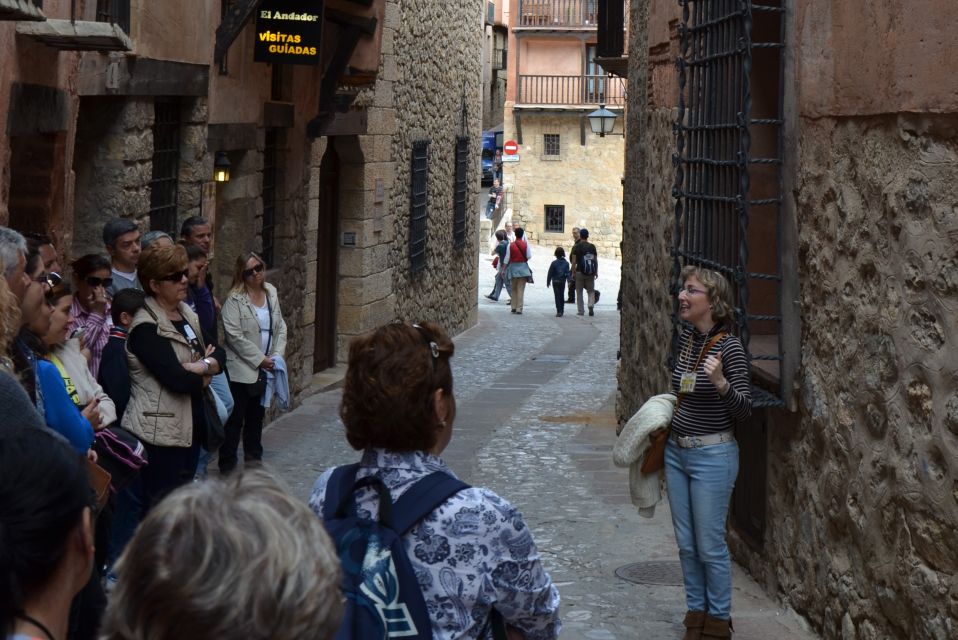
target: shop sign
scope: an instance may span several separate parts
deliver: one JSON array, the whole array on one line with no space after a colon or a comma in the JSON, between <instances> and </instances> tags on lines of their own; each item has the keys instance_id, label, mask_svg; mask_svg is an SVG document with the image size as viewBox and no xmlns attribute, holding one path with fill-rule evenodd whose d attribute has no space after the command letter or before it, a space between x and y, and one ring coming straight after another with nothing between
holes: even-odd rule
<instances>
[{"instance_id":1,"label":"shop sign","mask_svg":"<svg viewBox=\"0 0 958 640\"><path fill-rule=\"evenodd\" d=\"M256 27L254 57L254 61L275 64L300 64L315 65L319 63L323 25L323 12L324 2L320 0L263 0L256 14Z\"/></svg>"}]
</instances>

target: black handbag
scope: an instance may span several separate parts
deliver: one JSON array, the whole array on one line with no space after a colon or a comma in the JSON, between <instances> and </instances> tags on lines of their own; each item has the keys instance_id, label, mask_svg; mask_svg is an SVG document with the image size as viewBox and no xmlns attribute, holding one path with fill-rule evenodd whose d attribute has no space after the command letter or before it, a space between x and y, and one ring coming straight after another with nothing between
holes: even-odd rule
<instances>
[{"instance_id":1,"label":"black handbag","mask_svg":"<svg viewBox=\"0 0 958 640\"><path fill-rule=\"evenodd\" d=\"M250 398L261 398L266 391L267 381L267 372L260 368L258 371L258 376L257 381L248 386L248 390ZM268 291L266 293L267 304L269 315L269 332L266 351L266 356L268 356L271 346L273 334L273 323L272 308Z\"/></svg>"},{"instance_id":2,"label":"black handbag","mask_svg":"<svg viewBox=\"0 0 958 640\"><path fill-rule=\"evenodd\" d=\"M219 413L216 406L216 402L211 389L208 386L203 392L203 402L205 418L205 428L203 432L204 440L202 444L207 451L216 452L225 441L225 428L223 423L220 419Z\"/></svg>"},{"instance_id":3,"label":"black handbag","mask_svg":"<svg viewBox=\"0 0 958 640\"><path fill-rule=\"evenodd\" d=\"M118 493L133 480L143 467L148 464L148 457L145 448L138 438L115 423L96 433L92 448L97 453L99 466L111 475L110 485L113 492Z\"/></svg>"}]
</instances>

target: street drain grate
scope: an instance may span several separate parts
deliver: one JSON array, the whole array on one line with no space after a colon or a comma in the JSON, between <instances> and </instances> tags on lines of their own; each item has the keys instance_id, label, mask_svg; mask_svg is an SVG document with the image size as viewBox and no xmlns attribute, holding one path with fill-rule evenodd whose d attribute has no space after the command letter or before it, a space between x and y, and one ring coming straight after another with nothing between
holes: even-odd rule
<instances>
[{"instance_id":1,"label":"street drain grate","mask_svg":"<svg viewBox=\"0 0 958 640\"><path fill-rule=\"evenodd\" d=\"M541 362L564 364L569 362L570 360L568 356L555 354L539 354L539 355L532 357L531 360Z\"/></svg>"},{"instance_id":2,"label":"street drain grate","mask_svg":"<svg viewBox=\"0 0 958 640\"><path fill-rule=\"evenodd\" d=\"M615 570L615 575L622 579L633 583L645 585L683 586L683 579L681 565L679 561L646 561L623 566Z\"/></svg>"}]
</instances>

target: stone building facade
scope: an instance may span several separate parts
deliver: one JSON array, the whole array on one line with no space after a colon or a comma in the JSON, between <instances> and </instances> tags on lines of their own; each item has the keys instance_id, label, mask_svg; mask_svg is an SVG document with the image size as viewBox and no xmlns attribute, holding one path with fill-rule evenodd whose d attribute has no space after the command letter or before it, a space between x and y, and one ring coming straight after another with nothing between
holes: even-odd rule
<instances>
[{"instance_id":1,"label":"stone building facade","mask_svg":"<svg viewBox=\"0 0 958 640\"><path fill-rule=\"evenodd\" d=\"M478 226L455 202L473 203L478 195L481 134L481 55L484 4L479 0L447 2L376 0L363 6L344 0L325 2L323 44L316 65L254 62L258 2L200 3L106 3L128 8L121 16L101 15L95 2L79 3L83 23L64 41L62 19L69 17L70 3L47 0L41 10L29 0L0 0L0 51L18 63L0 68L0 100L14 108L0 112L0 222L25 230L51 233L65 259L101 249L100 228L112 215L134 218L143 229L161 229L176 235L184 218L203 214L214 222L214 272L217 296L226 296L238 254L253 249L266 257L290 330L288 361L296 394L306 389L314 373L344 362L351 337L397 317L439 321L454 335L476 322L475 258ZM424 217L416 224L417 246L426 250L414 273L410 266L413 143L429 140ZM21 188L25 158L37 158L44 200ZM7 4L32 7L33 36L23 36L24 12L5 13ZM213 183L213 164L217 157L229 160L230 181Z\"/></svg>"},{"instance_id":2,"label":"stone building facade","mask_svg":"<svg viewBox=\"0 0 958 640\"><path fill-rule=\"evenodd\" d=\"M743 459L731 516L730 539L736 558L769 590L803 615L826 639L950 638L958 634L958 557L952 544L958 534L958 340L958 192L953 178L958 167L958 94L946 75L928 61L954 58L955 41L941 35L941 26L958 20L955 3L933 0L830 3L824 0L787 0L762 4L784 8L784 58L779 69L754 67L750 80L761 109L761 96L782 93L782 209L777 236L766 229L748 237L750 247L775 246L781 261L781 367L776 378L754 363L755 382L775 392L785 406L756 409L751 420L736 427ZM659 0L631 6L627 160L623 260L623 312L618 415L625 419L650 395L666 387L675 202L672 198L678 89L675 61L680 53L682 6ZM767 334L752 320L755 335Z\"/></svg>"},{"instance_id":3,"label":"stone building facade","mask_svg":"<svg viewBox=\"0 0 958 640\"><path fill-rule=\"evenodd\" d=\"M588 0L510 0L506 20L509 26L508 76L503 138L519 143L518 155L504 158L505 209L511 212L512 219L521 223L532 240L540 245L570 248L572 227L587 227L601 255L619 257L622 219L622 187L625 140L621 123L614 134L601 138L593 134L586 116L603 104L621 114L626 95L624 79L607 76L597 62L597 27L599 3Z\"/></svg>"}]
</instances>

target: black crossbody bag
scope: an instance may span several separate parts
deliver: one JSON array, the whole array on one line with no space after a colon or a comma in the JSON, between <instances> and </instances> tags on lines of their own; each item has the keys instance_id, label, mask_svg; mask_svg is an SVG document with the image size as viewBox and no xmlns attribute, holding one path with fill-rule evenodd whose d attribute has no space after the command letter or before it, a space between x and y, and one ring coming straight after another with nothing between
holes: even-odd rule
<instances>
[{"instance_id":1,"label":"black crossbody bag","mask_svg":"<svg viewBox=\"0 0 958 640\"><path fill-rule=\"evenodd\" d=\"M259 368L257 381L249 386L249 396L255 398L260 398L266 392L267 378L267 373L261 368ZM271 346L273 334L272 309L269 293L267 290L266 298L269 316L269 329L267 346L265 355L268 356Z\"/></svg>"}]
</instances>

